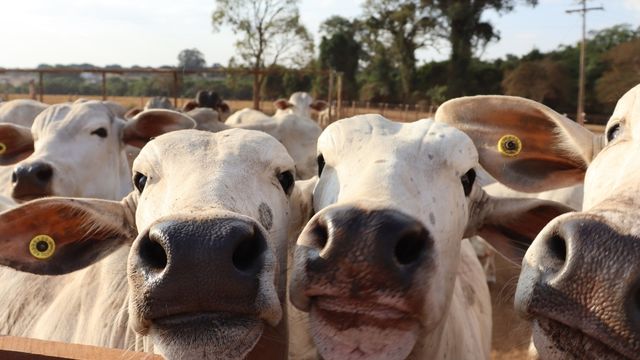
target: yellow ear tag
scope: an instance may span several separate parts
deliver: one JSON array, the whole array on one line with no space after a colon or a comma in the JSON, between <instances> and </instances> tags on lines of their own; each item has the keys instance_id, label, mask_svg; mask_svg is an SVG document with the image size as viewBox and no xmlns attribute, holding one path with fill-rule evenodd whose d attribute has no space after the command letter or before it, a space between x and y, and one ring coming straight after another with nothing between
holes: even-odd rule
<instances>
[{"instance_id":1,"label":"yellow ear tag","mask_svg":"<svg viewBox=\"0 0 640 360\"><path fill-rule=\"evenodd\" d=\"M7 146L3 143L0 142L0 154L6 153L4 152L7 150Z\"/></svg>"},{"instance_id":2,"label":"yellow ear tag","mask_svg":"<svg viewBox=\"0 0 640 360\"><path fill-rule=\"evenodd\" d=\"M517 136L513 135L504 135L499 139L497 146L499 152L505 156L512 157L517 156L521 152L522 148L522 142Z\"/></svg>"},{"instance_id":3,"label":"yellow ear tag","mask_svg":"<svg viewBox=\"0 0 640 360\"><path fill-rule=\"evenodd\" d=\"M54 254L55 250L55 241L50 236L46 235L37 235L30 241L29 248L31 255L40 260L44 260L50 258Z\"/></svg>"}]
</instances>

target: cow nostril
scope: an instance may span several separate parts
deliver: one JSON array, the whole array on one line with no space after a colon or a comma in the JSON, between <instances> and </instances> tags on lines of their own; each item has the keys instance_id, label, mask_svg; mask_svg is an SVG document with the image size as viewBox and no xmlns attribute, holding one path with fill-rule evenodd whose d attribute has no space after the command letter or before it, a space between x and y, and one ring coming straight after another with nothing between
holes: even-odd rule
<instances>
[{"instance_id":1,"label":"cow nostril","mask_svg":"<svg viewBox=\"0 0 640 360\"><path fill-rule=\"evenodd\" d=\"M426 246L423 232L417 232L419 233L414 233L403 236L396 244L394 251L395 258L398 263L402 265L409 265L416 262L421 258Z\"/></svg>"},{"instance_id":2,"label":"cow nostril","mask_svg":"<svg viewBox=\"0 0 640 360\"><path fill-rule=\"evenodd\" d=\"M314 244L319 250L323 250L326 246L328 241L328 230L326 224L318 222L314 228L313 229Z\"/></svg>"},{"instance_id":3,"label":"cow nostril","mask_svg":"<svg viewBox=\"0 0 640 360\"><path fill-rule=\"evenodd\" d=\"M147 236L142 239L139 249L139 257L143 260L145 264L154 269L158 270L162 270L166 267L167 263L167 255L165 250L162 245L155 241L153 241Z\"/></svg>"},{"instance_id":4,"label":"cow nostril","mask_svg":"<svg viewBox=\"0 0 640 360\"><path fill-rule=\"evenodd\" d=\"M237 246L234 251L232 257L233 264L236 269L242 272L248 272L257 271L261 261L261 254L265 251L266 245L262 237L256 229L252 234L243 239Z\"/></svg>"},{"instance_id":5,"label":"cow nostril","mask_svg":"<svg viewBox=\"0 0 640 360\"><path fill-rule=\"evenodd\" d=\"M566 243L565 239L561 236L556 234L550 238L548 246L551 254L557 259L564 263L566 259Z\"/></svg>"},{"instance_id":6,"label":"cow nostril","mask_svg":"<svg viewBox=\"0 0 640 360\"><path fill-rule=\"evenodd\" d=\"M51 178L53 174L53 170L50 166L45 166L40 169L36 172L36 176L39 181L44 182L48 182Z\"/></svg>"},{"instance_id":7,"label":"cow nostril","mask_svg":"<svg viewBox=\"0 0 640 360\"><path fill-rule=\"evenodd\" d=\"M17 181L17 175L15 171L13 171L12 174L11 179L11 181L14 185Z\"/></svg>"}]
</instances>

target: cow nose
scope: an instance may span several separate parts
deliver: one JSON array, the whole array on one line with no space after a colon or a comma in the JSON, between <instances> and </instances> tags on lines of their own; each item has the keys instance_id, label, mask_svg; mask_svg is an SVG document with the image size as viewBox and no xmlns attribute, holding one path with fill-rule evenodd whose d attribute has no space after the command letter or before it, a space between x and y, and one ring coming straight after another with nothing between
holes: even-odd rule
<instances>
[{"instance_id":1,"label":"cow nose","mask_svg":"<svg viewBox=\"0 0 640 360\"><path fill-rule=\"evenodd\" d=\"M52 167L50 164L43 162L34 162L36 163L22 164L16 167L12 173L13 197L17 199L33 198L50 195L51 180L52 180L54 172Z\"/></svg>"},{"instance_id":2,"label":"cow nose","mask_svg":"<svg viewBox=\"0 0 640 360\"><path fill-rule=\"evenodd\" d=\"M565 317L573 311L575 316L583 316L578 309L590 309L598 316L602 316L612 323L623 324L631 324L634 333L640 333L640 246L640 237L623 233L607 223L606 219L578 214L573 214L550 223L534 241L525 258L516 296L516 307L523 313L552 313L559 308Z\"/></svg>"},{"instance_id":3,"label":"cow nose","mask_svg":"<svg viewBox=\"0 0 640 360\"><path fill-rule=\"evenodd\" d=\"M165 221L153 225L145 235L140 237L133 249L135 255L130 262L130 272L147 292L155 299L154 303L170 302L173 297L189 296L191 303L207 304L224 304L225 310L244 312L250 311L250 305L255 303L259 287L259 280L265 268L265 260L270 251L265 237L255 222L238 218L219 218L215 219L182 221Z\"/></svg>"},{"instance_id":4,"label":"cow nose","mask_svg":"<svg viewBox=\"0 0 640 360\"><path fill-rule=\"evenodd\" d=\"M373 268L391 277L391 281L406 285L410 284L417 269L428 260L433 244L430 234L421 222L399 211L390 209L366 210L348 206L333 208L320 214L307 226L298 243L307 251L308 263L307 271L324 271L328 268L347 262Z\"/></svg>"}]
</instances>

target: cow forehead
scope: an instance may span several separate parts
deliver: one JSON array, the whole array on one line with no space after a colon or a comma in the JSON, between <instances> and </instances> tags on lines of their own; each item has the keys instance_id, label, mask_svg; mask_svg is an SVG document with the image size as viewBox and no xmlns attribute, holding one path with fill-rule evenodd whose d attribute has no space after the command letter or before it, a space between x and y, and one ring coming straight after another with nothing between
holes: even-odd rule
<instances>
[{"instance_id":1,"label":"cow forehead","mask_svg":"<svg viewBox=\"0 0 640 360\"><path fill-rule=\"evenodd\" d=\"M635 124L640 121L640 85L637 85L622 96L618 102L609 122L624 121L629 125L639 127L636 131L640 131L640 127Z\"/></svg>"},{"instance_id":2,"label":"cow forehead","mask_svg":"<svg viewBox=\"0 0 640 360\"><path fill-rule=\"evenodd\" d=\"M113 124L115 120L115 115L104 105L97 101L86 101L88 102L58 104L50 106L37 116L33 123L32 130L35 133L41 133L49 129L65 128L68 133L72 133L92 124L109 126Z\"/></svg>"},{"instance_id":3,"label":"cow forehead","mask_svg":"<svg viewBox=\"0 0 640 360\"><path fill-rule=\"evenodd\" d=\"M224 166L247 169L258 172L270 168L281 171L292 170L295 164L282 144L272 137L259 131L239 129L232 129L214 133L191 129L171 132L160 136L147 144L134 162L133 169L137 171L149 166L159 169L163 169L164 173L175 169L188 167L194 171L205 171L209 169Z\"/></svg>"},{"instance_id":4,"label":"cow forehead","mask_svg":"<svg viewBox=\"0 0 640 360\"><path fill-rule=\"evenodd\" d=\"M312 99L310 95L308 93L304 92L298 92L294 93L290 96L289 101L290 102L301 107L308 106L312 103Z\"/></svg>"},{"instance_id":5,"label":"cow forehead","mask_svg":"<svg viewBox=\"0 0 640 360\"><path fill-rule=\"evenodd\" d=\"M429 118L410 123L400 123L390 121L379 115L363 115L339 121L331 125L323 132L318 141L318 150L322 153L336 153L339 160L356 157L373 161L387 160L393 160L406 163L412 166L448 165L456 169L465 171L477 165L478 155L471 139L461 131L445 124L435 122Z\"/></svg>"}]
</instances>

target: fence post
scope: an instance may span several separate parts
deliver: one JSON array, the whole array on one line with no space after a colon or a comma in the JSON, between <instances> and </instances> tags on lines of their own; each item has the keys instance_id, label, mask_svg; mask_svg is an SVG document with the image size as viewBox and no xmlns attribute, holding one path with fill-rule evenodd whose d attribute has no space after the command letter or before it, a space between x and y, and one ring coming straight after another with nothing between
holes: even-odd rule
<instances>
[{"instance_id":1,"label":"fence post","mask_svg":"<svg viewBox=\"0 0 640 360\"><path fill-rule=\"evenodd\" d=\"M42 102L43 102L44 91L43 80L43 72L41 71L39 71L39 101Z\"/></svg>"},{"instance_id":2,"label":"fence post","mask_svg":"<svg viewBox=\"0 0 640 360\"><path fill-rule=\"evenodd\" d=\"M351 116L355 116L356 114L356 101L354 100L352 101L351 112Z\"/></svg>"},{"instance_id":3,"label":"fence post","mask_svg":"<svg viewBox=\"0 0 640 360\"><path fill-rule=\"evenodd\" d=\"M102 99L103 101L107 100L106 83L106 72L103 71L102 74Z\"/></svg>"},{"instance_id":4,"label":"fence post","mask_svg":"<svg viewBox=\"0 0 640 360\"><path fill-rule=\"evenodd\" d=\"M336 75L338 75L337 82L337 104L336 115L336 119L338 119L342 118L342 103L343 81L343 73L340 72Z\"/></svg>"},{"instance_id":5,"label":"fence post","mask_svg":"<svg viewBox=\"0 0 640 360\"><path fill-rule=\"evenodd\" d=\"M173 89L174 103L174 107L177 108L178 108L178 75L177 71L174 70L173 73Z\"/></svg>"},{"instance_id":6,"label":"fence post","mask_svg":"<svg viewBox=\"0 0 640 360\"><path fill-rule=\"evenodd\" d=\"M329 82L328 95L329 111L328 109L329 117L329 123L331 123L333 119L332 108L331 106L333 102L332 103L333 97L334 76L334 72L333 70L329 70Z\"/></svg>"}]
</instances>

